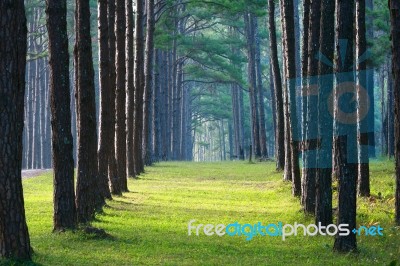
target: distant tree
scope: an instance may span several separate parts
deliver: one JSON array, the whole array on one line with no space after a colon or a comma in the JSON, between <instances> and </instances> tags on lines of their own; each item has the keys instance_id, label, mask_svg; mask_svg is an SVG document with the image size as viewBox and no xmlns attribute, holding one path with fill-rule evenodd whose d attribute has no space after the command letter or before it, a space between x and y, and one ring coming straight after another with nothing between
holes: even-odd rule
<instances>
[{"instance_id":1,"label":"distant tree","mask_svg":"<svg viewBox=\"0 0 400 266\"><path fill-rule=\"evenodd\" d=\"M97 165L97 134L95 97L94 74L92 52L92 45L90 31L90 11L89 0L76 0L75 21L75 29L76 33L75 40L74 56L75 76L76 97L77 109L78 141L77 184L76 195L77 217L79 223L86 223L93 219L96 205L97 189L97 176L98 172Z\"/></svg>"},{"instance_id":2,"label":"distant tree","mask_svg":"<svg viewBox=\"0 0 400 266\"><path fill-rule=\"evenodd\" d=\"M7 258L30 259L32 251L30 245L30 240L25 215L22 183L21 178L22 148L22 138L24 123L23 119L24 109L25 77L27 38L26 18L25 16L24 1L20 0L0 1L0 59L0 93L1 97L0 112L1 116L0 123L0 163L1 167L0 178L0 258Z\"/></svg>"},{"instance_id":3,"label":"distant tree","mask_svg":"<svg viewBox=\"0 0 400 266\"><path fill-rule=\"evenodd\" d=\"M396 172L396 191L395 216L396 224L400 226L400 30L400 0L389 0L390 17L391 25L392 54L392 72L394 80L395 113L395 150Z\"/></svg>"},{"instance_id":4,"label":"distant tree","mask_svg":"<svg viewBox=\"0 0 400 266\"><path fill-rule=\"evenodd\" d=\"M336 152L334 159L336 161L338 181L338 213L337 224L348 224L350 228L356 228L356 201L357 179L357 170L358 164L350 161L355 159L351 157L351 149L349 152L348 147L356 147L356 141L357 131L355 126L347 127L347 125L337 122L334 129L335 130L336 140L334 143ZM336 68L336 73L346 73L353 72L354 58L353 52L354 20L354 1L340 0L336 0L337 23L336 34L338 41L336 48L337 57ZM335 239L334 248L335 251L344 252L354 251L357 249L356 234L351 234L344 236L337 234ZM337 83L348 82L354 82L354 74L347 74L345 81L337 74ZM339 105L334 105L334 120L338 120L338 111ZM334 102L338 103L337 95L339 94L336 87L333 92L335 96ZM352 94L356 95L355 86L353 86Z\"/></svg>"},{"instance_id":5,"label":"distant tree","mask_svg":"<svg viewBox=\"0 0 400 266\"><path fill-rule=\"evenodd\" d=\"M50 89L50 94L52 135L52 139L54 178L54 211L53 222L54 230L60 231L66 229L73 229L76 225L76 213L74 183L73 140L71 130L70 94L69 65L68 39L67 32L67 19L66 21L67 8L66 1L46 0L47 26L49 40Z\"/></svg>"}]
</instances>

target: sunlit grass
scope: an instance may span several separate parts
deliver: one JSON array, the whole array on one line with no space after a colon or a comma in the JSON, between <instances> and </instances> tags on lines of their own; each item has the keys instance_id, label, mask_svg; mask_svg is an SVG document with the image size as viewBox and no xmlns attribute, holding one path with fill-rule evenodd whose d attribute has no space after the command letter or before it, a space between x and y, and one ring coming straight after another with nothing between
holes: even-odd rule
<instances>
[{"instance_id":1,"label":"sunlit grass","mask_svg":"<svg viewBox=\"0 0 400 266\"><path fill-rule=\"evenodd\" d=\"M35 252L33 259L35 263L43 265L334 265L387 265L396 259L400 260L400 230L393 225L394 193L393 162L377 161L371 163L372 199L359 199L358 225L368 225L379 223L384 229L384 237L359 237L358 242L360 251L359 255L340 255L332 252L333 238L320 236L314 237L289 237L285 242L276 237L256 237L246 242L245 237L213 236L188 236L187 227L189 220L196 219L196 223L227 224L237 221L241 223L276 223L280 221L287 223L297 222L306 224L313 223L313 218L303 214L298 199L291 196L291 185L282 181L282 173L275 172L274 163L264 163L250 164L246 162L204 163L161 163L146 169L146 173L137 180L129 180L130 192L109 202L103 214L97 216L93 226L105 229L112 237L102 239L80 232L52 233L52 179L50 175L24 180L25 204L32 245Z\"/></svg>"}]
</instances>

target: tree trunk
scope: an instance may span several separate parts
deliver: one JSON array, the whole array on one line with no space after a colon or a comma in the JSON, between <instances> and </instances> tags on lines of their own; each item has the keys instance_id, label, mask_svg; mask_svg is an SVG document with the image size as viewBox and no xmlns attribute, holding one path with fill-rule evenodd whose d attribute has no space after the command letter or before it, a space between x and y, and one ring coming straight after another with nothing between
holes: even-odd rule
<instances>
[{"instance_id":1,"label":"tree trunk","mask_svg":"<svg viewBox=\"0 0 400 266\"><path fill-rule=\"evenodd\" d=\"M12 1L0 1L0 35L0 56L0 81L0 92L2 104L0 104L0 111L1 115L0 124L0 161L1 168L0 175L0 258L31 259L31 252L30 241L25 215L22 183L21 178L22 144L24 103L27 36L26 20L24 6L24 1L20 0Z\"/></svg>"},{"instance_id":2,"label":"tree trunk","mask_svg":"<svg viewBox=\"0 0 400 266\"><path fill-rule=\"evenodd\" d=\"M353 161L357 156L355 152L357 145L357 130L355 125L348 126L339 122L339 109L340 109L338 96L340 92L336 86L333 92L335 96L334 103L334 118L337 122L335 124L335 135L336 139L334 143L336 152L335 159L337 168L338 184L338 215L337 224L348 224L350 229L356 228L356 201L357 179L357 160ZM353 47L354 23L354 2L345 0L337 0L336 4L337 12L337 36L338 40L336 50L337 54L336 71L339 75L337 75L337 84L345 82L354 83L354 77L353 66L354 62ZM354 251L357 249L356 234L351 233L346 236L336 235L334 246L334 251L345 252ZM351 93L357 95L353 84ZM346 78L342 78L341 74L346 72L350 74L343 74Z\"/></svg>"},{"instance_id":3,"label":"tree trunk","mask_svg":"<svg viewBox=\"0 0 400 266\"><path fill-rule=\"evenodd\" d=\"M134 46L134 41L133 6L132 1L128 0L126 2L126 85L127 101L126 105L127 125L126 131L127 131L126 141L127 151L127 176L135 178L134 151L134 110Z\"/></svg>"},{"instance_id":4,"label":"tree trunk","mask_svg":"<svg viewBox=\"0 0 400 266\"><path fill-rule=\"evenodd\" d=\"M389 4L391 21L391 29L392 51L392 71L394 82L395 113L395 146L396 176L396 192L395 196L396 200L395 207L395 220L397 225L400 225L400 47L400 0L389 0Z\"/></svg>"},{"instance_id":5,"label":"tree trunk","mask_svg":"<svg viewBox=\"0 0 400 266\"><path fill-rule=\"evenodd\" d=\"M320 60L319 62L320 90L318 104L318 135L321 145L318 150L317 155L316 189L316 207L315 211L316 219L315 219L317 225L319 221L324 227L332 223L332 158L333 120L329 112L327 103L328 93L331 93L333 84L333 65L326 64ZM320 39L320 51L329 61L333 62L334 56L334 46L335 38L334 31L335 23L334 19L335 11L335 2L330 0L323 0L321 4L321 9L325 13L321 16Z\"/></svg>"},{"instance_id":6,"label":"tree trunk","mask_svg":"<svg viewBox=\"0 0 400 266\"><path fill-rule=\"evenodd\" d=\"M111 134L113 133L111 125L110 127L113 114L108 108L110 107L110 102L113 101L112 93L110 84L111 82L109 74L110 69L109 46L109 39L108 18L107 14L108 2L107 0L100 0L98 3L98 8L99 12L98 16L99 34L99 66L100 88L100 119L98 159L99 185L99 189L102 197L99 197L99 206L104 205L104 198L112 199L109 187L108 172L108 167L112 149L114 149L113 143L111 142L112 138Z\"/></svg>"},{"instance_id":7,"label":"tree trunk","mask_svg":"<svg viewBox=\"0 0 400 266\"><path fill-rule=\"evenodd\" d=\"M65 0L61 1L55 0L47 0L47 6L46 10L47 16L47 27L49 39L50 90L50 99L52 119L52 145L53 149L54 181L54 209L53 224L54 230L61 231L65 229L72 229L76 227L76 213L74 183L73 138L72 140L71 125L70 98L69 61L67 26L66 14L67 10L67 5Z\"/></svg>"},{"instance_id":8,"label":"tree trunk","mask_svg":"<svg viewBox=\"0 0 400 266\"><path fill-rule=\"evenodd\" d=\"M282 89L282 83L278 57L277 42L275 20L275 4L273 0L268 0L269 18L269 33L271 56L271 63L273 72L274 88L275 88L273 97L275 101L276 125L276 130L275 134L276 142L275 149L276 165L276 169L281 172L284 168L285 161L284 154L284 123Z\"/></svg>"},{"instance_id":9,"label":"tree trunk","mask_svg":"<svg viewBox=\"0 0 400 266\"><path fill-rule=\"evenodd\" d=\"M358 108L358 158L359 162L358 171L358 195L365 197L370 197L369 165L368 130L368 119L363 119L360 115L360 108ZM366 11L366 7L365 0L356 0L356 32L357 30L356 39L356 50L357 58L361 58L367 50L366 29L365 15ZM357 85L365 88L367 84L367 76L366 71L367 65L365 61L357 63ZM359 88L357 91L357 101L361 104L363 104L361 96ZM375 105L373 101L371 105Z\"/></svg>"},{"instance_id":10,"label":"tree trunk","mask_svg":"<svg viewBox=\"0 0 400 266\"><path fill-rule=\"evenodd\" d=\"M293 82L296 78L295 43L294 20L294 13L293 0L283 0L282 4L283 12L284 37L284 51L286 62L287 71L286 72L286 91L288 99L288 109L289 113L287 129L290 137L289 137L291 169L290 169L292 184L292 194L295 196L300 196L301 192L301 182L299 165L298 154L298 142L296 139L298 135L297 129L298 121L297 123L296 104L296 83Z\"/></svg>"},{"instance_id":11,"label":"tree trunk","mask_svg":"<svg viewBox=\"0 0 400 266\"><path fill-rule=\"evenodd\" d=\"M122 192L128 192L127 182L126 161L126 112L125 114L126 102L125 77L126 73L125 56L125 39L126 23L125 4L125 0L116 0L116 23L115 27L116 37L116 105L116 144L116 150L117 172Z\"/></svg>"},{"instance_id":12,"label":"tree trunk","mask_svg":"<svg viewBox=\"0 0 400 266\"><path fill-rule=\"evenodd\" d=\"M154 53L154 42L153 40L155 27L154 12L154 0L146 0L146 7L147 13L146 15L147 19L146 23L147 27L146 35L145 58L144 66L145 70L144 74L145 78L144 97L145 100L144 105L143 130L143 148L145 164L150 166L152 163L152 156L150 138L151 128L151 119L150 112L152 92L152 81Z\"/></svg>"},{"instance_id":13,"label":"tree trunk","mask_svg":"<svg viewBox=\"0 0 400 266\"><path fill-rule=\"evenodd\" d=\"M138 0L136 8L135 33L135 112L134 117L135 115L134 123L135 121L134 130L134 149L135 169L135 173L138 175L144 171L144 165L142 156L143 152L142 147L143 117L143 105L144 83L143 71L144 65L144 51L143 46L144 42L143 27L143 19L144 5L143 0Z\"/></svg>"},{"instance_id":14,"label":"tree trunk","mask_svg":"<svg viewBox=\"0 0 400 266\"><path fill-rule=\"evenodd\" d=\"M307 95L303 98L307 98L306 120L306 124L304 147L303 151L304 153L303 187L302 200L304 207L304 211L311 214L315 214L316 188L316 182L317 162L316 151L318 148L316 144L320 141L318 137L318 113L316 109L318 105L318 94L313 93L314 85L319 83L318 70L318 61L315 56L320 48L320 29L321 7L321 1L312 0L311 5L308 36L309 34L308 45L308 68L307 72L308 76L306 91Z\"/></svg>"},{"instance_id":15,"label":"tree trunk","mask_svg":"<svg viewBox=\"0 0 400 266\"><path fill-rule=\"evenodd\" d=\"M109 73L110 83L111 96L108 109L111 110L115 110L116 106L116 68L115 64L116 60L116 46L115 23L115 10L116 8L115 1L108 1L108 19L109 41L109 65L110 69ZM115 147L116 129L116 120L115 115L111 115L110 125L110 142L111 148L108 164L110 187L111 193L115 195L120 195L122 192L117 170L117 164L115 152L116 151Z\"/></svg>"},{"instance_id":16,"label":"tree trunk","mask_svg":"<svg viewBox=\"0 0 400 266\"><path fill-rule=\"evenodd\" d=\"M89 0L76 0L75 26L76 32L74 55L75 77L77 112L78 136L78 158L76 199L77 211L77 218L79 223L86 223L93 219L94 215L97 189L97 152L96 113L95 96L94 75L91 45L90 24L90 11Z\"/></svg>"}]
</instances>

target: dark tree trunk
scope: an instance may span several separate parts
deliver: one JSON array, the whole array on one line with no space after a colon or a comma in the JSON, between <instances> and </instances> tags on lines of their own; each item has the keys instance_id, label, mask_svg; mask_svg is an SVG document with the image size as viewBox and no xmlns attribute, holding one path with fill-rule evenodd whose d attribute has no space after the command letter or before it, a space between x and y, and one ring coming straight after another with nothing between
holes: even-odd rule
<instances>
[{"instance_id":1,"label":"dark tree trunk","mask_svg":"<svg viewBox=\"0 0 400 266\"><path fill-rule=\"evenodd\" d=\"M283 10L284 40L285 40L284 51L287 69L286 74L287 85L286 87L288 99L289 118L287 130L290 136L290 156L291 166L292 194L295 196L301 196L301 181L298 156L298 142L296 138L298 134L297 129L298 121L297 123L296 104L296 89L295 82L292 81L296 79L295 42L295 38L293 13L294 11L293 0L283 0Z\"/></svg>"},{"instance_id":2,"label":"dark tree trunk","mask_svg":"<svg viewBox=\"0 0 400 266\"><path fill-rule=\"evenodd\" d=\"M113 114L108 108L110 107L110 102L114 100L112 93L110 84L111 82L109 73L110 69L109 46L109 38L108 17L107 13L108 5L108 0L100 0L98 3L98 8L99 12L98 16L99 40L99 66L100 88L100 124L98 157L99 189L102 197L98 197L99 201L97 205L101 206L105 203L104 198L112 199L109 187L108 172L108 168L110 157L112 153L111 150L115 148L112 141L111 143L113 131L111 125L110 127Z\"/></svg>"},{"instance_id":3,"label":"dark tree trunk","mask_svg":"<svg viewBox=\"0 0 400 266\"><path fill-rule=\"evenodd\" d=\"M358 171L358 195L365 197L369 197L370 195L369 156L368 139L368 119L363 119L360 115L360 111L358 111L358 143L358 158L359 162ZM365 0L356 0L356 32L357 30L356 39L356 50L357 58L361 58L367 50L366 29L366 23L365 19L366 7ZM366 72L367 64L365 61L357 63L357 78L358 76L357 85L364 87L367 83L367 76ZM361 95L359 90L357 90L357 99L360 104L366 104L362 102ZM371 105L375 105L373 101Z\"/></svg>"},{"instance_id":4,"label":"dark tree trunk","mask_svg":"<svg viewBox=\"0 0 400 266\"><path fill-rule=\"evenodd\" d=\"M368 114L368 128L370 129L368 134L369 152L369 157L376 158L375 135L375 104L370 105L371 110ZM374 91L375 83L374 72L376 71L371 70L371 74L367 76L367 86L368 94L370 98L372 103L376 102L375 101ZM373 40L374 36L373 20L374 22L373 14L368 14L366 20L367 36L367 40ZM374 8L374 0L366 0L366 7L371 13ZM373 62L370 58L367 62L367 68L373 69ZM368 47L369 50L372 47Z\"/></svg>"},{"instance_id":5,"label":"dark tree trunk","mask_svg":"<svg viewBox=\"0 0 400 266\"><path fill-rule=\"evenodd\" d=\"M275 149L276 165L276 169L280 171L284 169L285 160L284 155L284 120L282 90L282 83L278 57L277 42L275 20L275 4L273 0L268 0L269 18L269 33L271 56L271 62L273 75L274 85L275 90L273 95L275 103L276 123L276 130L275 134L276 142Z\"/></svg>"},{"instance_id":6,"label":"dark tree trunk","mask_svg":"<svg viewBox=\"0 0 400 266\"><path fill-rule=\"evenodd\" d=\"M147 19L146 23L147 27L146 34L145 59L144 66L145 85L144 90L144 100L145 98L144 106L143 129L143 146L145 165L152 165L152 156L150 139L151 129L151 119L150 112L152 92L152 77L153 71L154 49L154 44L153 40L155 27L154 14L154 0L146 0L146 7L147 13L146 15Z\"/></svg>"},{"instance_id":7,"label":"dark tree trunk","mask_svg":"<svg viewBox=\"0 0 400 266\"><path fill-rule=\"evenodd\" d=\"M144 51L143 46L144 42L143 25L144 0L138 0L136 8L135 33L135 96L134 133L134 150L135 168L135 172L137 175L144 172L144 165L142 156L143 152L142 147L143 117L143 105L144 83L143 71L144 67Z\"/></svg>"},{"instance_id":8,"label":"dark tree trunk","mask_svg":"<svg viewBox=\"0 0 400 266\"><path fill-rule=\"evenodd\" d=\"M126 23L125 4L125 0L116 0L116 23L115 27L116 37L116 105L116 150L117 172L122 192L128 192L127 182L126 161L126 109L126 102L125 77L126 73L125 56L125 39Z\"/></svg>"},{"instance_id":9,"label":"dark tree trunk","mask_svg":"<svg viewBox=\"0 0 400 266\"><path fill-rule=\"evenodd\" d=\"M12 1L0 1L0 8L0 55L0 92L1 98L0 111L1 115L0 124L0 164L1 168L0 175L0 258L7 258L30 259L31 253L30 240L25 215L22 183L21 178L22 146L24 104L27 37L26 19L24 5L24 1L20 0Z\"/></svg>"},{"instance_id":10,"label":"dark tree trunk","mask_svg":"<svg viewBox=\"0 0 400 266\"><path fill-rule=\"evenodd\" d=\"M356 228L356 201L357 179L357 168L358 164L353 162L355 154L352 154L352 150L356 149L357 145L356 141L357 135L357 130L354 125L347 127L347 125L337 122L335 125L335 133L336 139L334 143L336 152L334 159L336 161L338 181L338 213L337 224L348 224L350 229ZM337 0L336 4L337 14L337 35L338 41L336 49L337 54L336 71L338 74L349 72L344 81L339 74L337 77L337 83L348 82L354 82L353 64L354 64L353 46L354 26L354 2L345 0ZM340 252L347 252L357 250L356 235L351 233L346 236L336 235L334 246L334 250ZM338 121L339 117L338 113L340 106L335 104L334 119ZM335 99L334 103L338 103L337 95L339 95L337 86L334 90ZM356 95L354 85L352 94Z\"/></svg>"},{"instance_id":11,"label":"dark tree trunk","mask_svg":"<svg viewBox=\"0 0 400 266\"><path fill-rule=\"evenodd\" d=\"M116 46L115 23L115 12L116 8L115 1L108 1L108 19L109 41L109 65L110 69L109 74L110 81L111 97L108 109L111 110L115 110L116 106L116 68L115 64L116 60ZM116 129L115 131L116 120L115 113L112 113L110 123L111 132L110 135L110 145L112 146L108 164L110 187L111 193L117 195L121 195L121 187L120 182L118 177L116 156L115 154L116 150L115 147Z\"/></svg>"},{"instance_id":12,"label":"dark tree trunk","mask_svg":"<svg viewBox=\"0 0 400 266\"><path fill-rule=\"evenodd\" d=\"M400 225L400 29L400 0L389 0L389 4L391 21L391 29L392 51L392 72L394 81L395 115L395 150L396 172L396 192L395 196L396 200L395 207L395 220L397 225Z\"/></svg>"},{"instance_id":13,"label":"dark tree trunk","mask_svg":"<svg viewBox=\"0 0 400 266\"><path fill-rule=\"evenodd\" d=\"M134 41L133 6L132 1L128 0L126 2L126 85L127 101L126 105L127 125L127 137L126 141L127 149L127 175L130 177L135 177L134 152L134 99Z\"/></svg>"},{"instance_id":14,"label":"dark tree trunk","mask_svg":"<svg viewBox=\"0 0 400 266\"><path fill-rule=\"evenodd\" d=\"M67 32L67 22L66 18L67 6L66 1L51 0L47 0L46 4L47 22L47 27L49 39L50 90L50 99L52 119L52 145L53 149L54 181L54 211L53 222L54 230L61 231L65 229L72 229L76 227L76 208L75 203L74 180L73 143L71 129L70 94L68 39Z\"/></svg>"},{"instance_id":15,"label":"dark tree trunk","mask_svg":"<svg viewBox=\"0 0 400 266\"><path fill-rule=\"evenodd\" d=\"M94 215L97 191L97 144L95 92L93 62L92 57L90 27L90 11L89 0L76 0L75 26L76 32L74 55L76 96L77 110L78 138L78 156L77 179L76 201L77 211L77 218L79 223L85 223L93 219Z\"/></svg>"},{"instance_id":16,"label":"dark tree trunk","mask_svg":"<svg viewBox=\"0 0 400 266\"><path fill-rule=\"evenodd\" d=\"M328 65L319 60L319 76L323 76L323 79L320 79L320 87L322 89L318 103L318 136L322 145L318 150L317 157L316 190L316 207L315 211L316 219L316 223L320 222L324 227L332 223L332 169L331 165L332 159L333 120L329 113L327 102L327 97L326 93L330 93L333 85L333 65ZM335 2L330 0L323 0L321 4L321 9L325 13L321 14L320 41L320 51L329 61L333 61L334 55L334 51L335 33L334 29L335 25L334 17L335 11Z\"/></svg>"},{"instance_id":17,"label":"dark tree trunk","mask_svg":"<svg viewBox=\"0 0 400 266\"><path fill-rule=\"evenodd\" d=\"M316 148L312 144L318 142L318 122L318 113L316 109L318 105L318 96L313 93L314 82L310 79L318 79L318 60L315 56L320 48L320 30L321 8L321 2L319 1L312 0L311 5L308 36L309 34L308 45L308 68L307 73L310 78L307 82L306 93L307 91L307 99L306 120L305 129L304 154L303 187L302 200L304 207L304 211L311 214L315 214L316 187L317 157L314 151Z\"/></svg>"}]
</instances>

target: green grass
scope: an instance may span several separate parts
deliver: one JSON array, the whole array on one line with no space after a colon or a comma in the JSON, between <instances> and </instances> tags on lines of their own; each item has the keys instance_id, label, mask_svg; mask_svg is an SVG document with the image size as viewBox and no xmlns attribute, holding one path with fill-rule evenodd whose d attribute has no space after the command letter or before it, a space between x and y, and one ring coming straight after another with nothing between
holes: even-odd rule
<instances>
[{"instance_id":1,"label":"green grass","mask_svg":"<svg viewBox=\"0 0 400 266\"><path fill-rule=\"evenodd\" d=\"M237 221L241 223L255 223L259 221L266 223L314 223L313 218L303 214L298 199L291 196L291 186L281 180L282 173L275 172L273 163L250 164L246 162L203 163L161 163L146 169L146 174L142 175L139 180L129 180L130 192L109 202L103 214L97 216L93 226L104 229L113 237L100 239L80 232L52 233L52 175L23 180L27 219L34 251L33 262L42 265L388 265L395 260L400 260L400 229L393 225L394 198L393 162L383 161L376 161L371 164L372 199L359 199L359 204L357 221L359 225L370 225L378 223L384 228L384 237L358 237L358 244L360 252L356 254L337 254L332 252L333 238L324 236L308 237L301 236L291 237L284 241L277 237L256 237L249 242L242 236L188 236L187 227L189 219L197 219L196 223L227 224Z\"/></svg>"}]
</instances>

